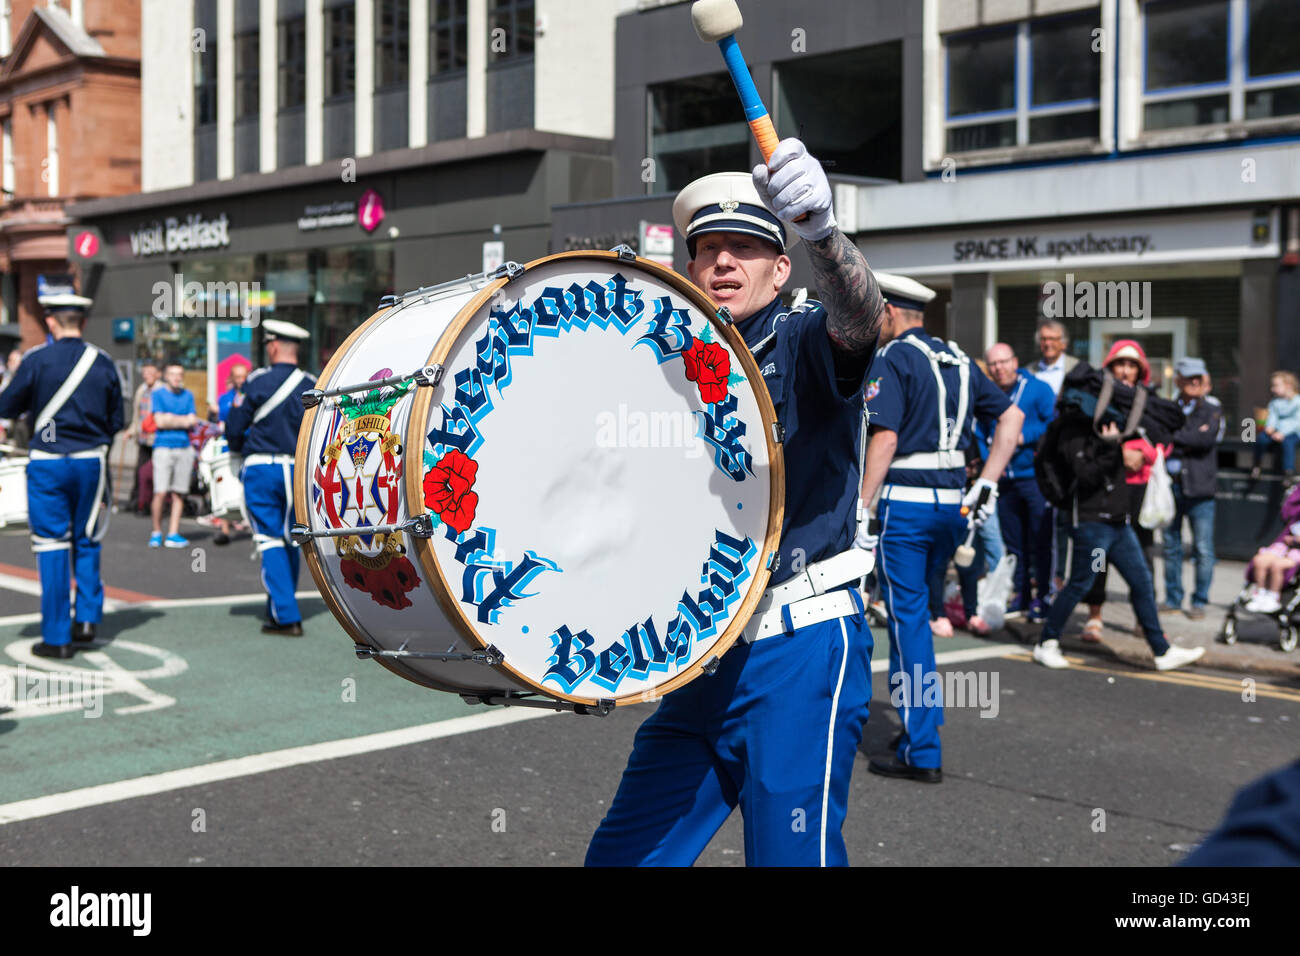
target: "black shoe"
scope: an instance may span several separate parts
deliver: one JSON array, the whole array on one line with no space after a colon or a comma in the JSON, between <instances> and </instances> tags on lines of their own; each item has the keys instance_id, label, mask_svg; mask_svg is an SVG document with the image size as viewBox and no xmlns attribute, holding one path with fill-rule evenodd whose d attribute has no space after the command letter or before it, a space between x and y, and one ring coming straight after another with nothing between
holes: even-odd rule
<instances>
[{"instance_id":1,"label":"black shoe","mask_svg":"<svg viewBox=\"0 0 1300 956\"><path fill-rule=\"evenodd\" d=\"M905 734L901 731L891 739L889 746L891 752L896 752L902 742Z\"/></svg>"},{"instance_id":2,"label":"black shoe","mask_svg":"<svg viewBox=\"0 0 1300 956\"><path fill-rule=\"evenodd\" d=\"M41 641L33 646L32 651L36 656L62 659L68 659L74 657L76 649L70 644L60 645L51 645Z\"/></svg>"},{"instance_id":3,"label":"black shoe","mask_svg":"<svg viewBox=\"0 0 1300 956\"><path fill-rule=\"evenodd\" d=\"M219 546L224 546L229 544L231 539L226 533L217 533L213 539L213 544Z\"/></svg>"},{"instance_id":4,"label":"black shoe","mask_svg":"<svg viewBox=\"0 0 1300 956\"><path fill-rule=\"evenodd\" d=\"M278 625L271 622L265 622L261 629L263 633L291 637L303 636L303 631L301 621L283 625Z\"/></svg>"},{"instance_id":5,"label":"black shoe","mask_svg":"<svg viewBox=\"0 0 1300 956\"><path fill-rule=\"evenodd\" d=\"M96 636L96 624L79 622L73 621L72 640L77 643L89 643L94 641Z\"/></svg>"},{"instance_id":6,"label":"black shoe","mask_svg":"<svg viewBox=\"0 0 1300 956\"><path fill-rule=\"evenodd\" d=\"M919 768L899 761L895 756L891 755L888 759L882 758L873 758L869 760L868 771L881 776L894 778L909 779L919 782L935 784L942 782L942 768Z\"/></svg>"}]
</instances>

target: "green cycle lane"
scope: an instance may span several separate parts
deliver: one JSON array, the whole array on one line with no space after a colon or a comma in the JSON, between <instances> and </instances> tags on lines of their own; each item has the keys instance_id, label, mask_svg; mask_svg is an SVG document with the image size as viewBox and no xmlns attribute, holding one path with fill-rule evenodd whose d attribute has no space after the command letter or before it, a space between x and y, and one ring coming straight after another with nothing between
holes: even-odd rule
<instances>
[{"instance_id":1,"label":"green cycle lane","mask_svg":"<svg viewBox=\"0 0 1300 956\"><path fill-rule=\"evenodd\" d=\"M484 712L454 695L432 691L398 677L375 662L356 658L349 639L318 597L301 601L306 637L271 637L260 632L261 603L157 609L125 609L106 616L99 633L113 639L64 662L32 657L29 648L40 633L37 624L0 626L0 803L5 803L286 748L364 735ZM101 694L95 694L97 675L105 675Z\"/></svg>"},{"instance_id":2,"label":"green cycle lane","mask_svg":"<svg viewBox=\"0 0 1300 956\"><path fill-rule=\"evenodd\" d=\"M0 804L268 752L481 714L487 708L468 706L456 695L432 691L398 677L374 662L355 658L352 643L318 597L301 599L306 637L273 637L260 633L261 602L162 608L128 607L106 615L99 632L107 640L65 662L35 657L29 651L40 633L37 623L0 625ZM937 653L986 649L990 643L963 635L935 642ZM888 667L888 640L884 627L874 627L873 671Z\"/></svg>"}]
</instances>

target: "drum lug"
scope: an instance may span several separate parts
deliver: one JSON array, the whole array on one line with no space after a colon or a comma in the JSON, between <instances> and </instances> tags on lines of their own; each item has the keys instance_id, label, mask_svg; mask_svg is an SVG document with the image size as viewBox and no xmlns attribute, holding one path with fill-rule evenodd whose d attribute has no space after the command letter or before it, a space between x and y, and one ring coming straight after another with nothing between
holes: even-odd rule
<instances>
[{"instance_id":1,"label":"drum lug","mask_svg":"<svg viewBox=\"0 0 1300 956\"><path fill-rule=\"evenodd\" d=\"M707 676L712 676L717 670L720 665L720 658L716 654L701 664L702 673Z\"/></svg>"},{"instance_id":2,"label":"drum lug","mask_svg":"<svg viewBox=\"0 0 1300 956\"><path fill-rule=\"evenodd\" d=\"M516 261L507 261L486 275L488 279L497 279L505 277L513 280L525 272L525 267Z\"/></svg>"},{"instance_id":3,"label":"drum lug","mask_svg":"<svg viewBox=\"0 0 1300 956\"><path fill-rule=\"evenodd\" d=\"M614 699L600 699L596 705L574 704L573 709L574 713L580 715L606 717L616 706Z\"/></svg>"},{"instance_id":4,"label":"drum lug","mask_svg":"<svg viewBox=\"0 0 1300 956\"><path fill-rule=\"evenodd\" d=\"M390 294L381 297L379 305L379 309L389 308L396 305L401 301L399 296Z\"/></svg>"},{"instance_id":5,"label":"drum lug","mask_svg":"<svg viewBox=\"0 0 1300 956\"><path fill-rule=\"evenodd\" d=\"M636 258L636 253L631 247L624 243L620 243L608 251L615 253L620 260L629 261L634 261Z\"/></svg>"},{"instance_id":6,"label":"drum lug","mask_svg":"<svg viewBox=\"0 0 1300 956\"><path fill-rule=\"evenodd\" d=\"M785 429L782 423L778 422L773 422L772 429L773 441L777 444L784 444Z\"/></svg>"},{"instance_id":7,"label":"drum lug","mask_svg":"<svg viewBox=\"0 0 1300 956\"><path fill-rule=\"evenodd\" d=\"M319 389L311 389L302 393L300 397L304 408L309 409L317 407L324 398L324 392Z\"/></svg>"},{"instance_id":8,"label":"drum lug","mask_svg":"<svg viewBox=\"0 0 1300 956\"><path fill-rule=\"evenodd\" d=\"M717 315L719 322L726 326L730 326L734 324L734 318L729 308L725 306L719 308Z\"/></svg>"},{"instance_id":9,"label":"drum lug","mask_svg":"<svg viewBox=\"0 0 1300 956\"><path fill-rule=\"evenodd\" d=\"M445 368L441 363L437 363L425 367L414 374L417 385L423 387L435 387L439 385L445 373Z\"/></svg>"},{"instance_id":10,"label":"drum lug","mask_svg":"<svg viewBox=\"0 0 1300 956\"><path fill-rule=\"evenodd\" d=\"M471 655L471 659L476 663L480 663L489 666L496 666L501 664L504 660L504 654L494 645L490 644L481 651L476 651Z\"/></svg>"},{"instance_id":11,"label":"drum lug","mask_svg":"<svg viewBox=\"0 0 1300 956\"><path fill-rule=\"evenodd\" d=\"M776 550L769 552L766 563L766 570L771 571L776 563L778 557L778 553Z\"/></svg>"}]
</instances>

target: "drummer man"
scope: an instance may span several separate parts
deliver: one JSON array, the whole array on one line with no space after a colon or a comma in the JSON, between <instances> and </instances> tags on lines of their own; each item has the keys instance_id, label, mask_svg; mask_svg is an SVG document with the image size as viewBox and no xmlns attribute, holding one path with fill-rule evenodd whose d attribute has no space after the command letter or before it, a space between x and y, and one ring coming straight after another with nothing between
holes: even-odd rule
<instances>
[{"instance_id":1,"label":"drummer man","mask_svg":"<svg viewBox=\"0 0 1300 956\"><path fill-rule=\"evenodd\" d=\"M315 378L298 368L300 342L309 338L309 332L296 324L278 320L261 321L266 356L270 364L248 375L242 393L235 397L226 425L226 438L231 451L245 455L241 475L247 512L262 565L262 580L268 592L267 619L262 628L263 633L291 636L302 636L302 617L295 596L299 565L299 552L289 533L293 511L292 475L298 432L304 411L300 395L315 386Z\"/></svg>"},{"instance_id":2,"label":"drummer man","mask_svg":"<svg viewBox=\"0 0 1300 956\"><path fill-rule=\"evenodd\" d=\"M46 309L45 324L54 341L28 351L8 387L0 395L0 418L15 418L34 411L26 477L31 543L37 558L41 587L41 641L32 648L37 656L65 659L74 656L74 643L92 643L103 608L103 589L100 577L100 542L107 526L110 509L106 456L115 434L124 428L121 382L114 363L106 352L82 340L90 299L72 294L42 296L38 301ZM74 562L77 585L75 623L70 616L71 568Z\"/></svg>"},{"instance_id":3,"label":"drummer man","mask_svg":"<svg viewBox=\"0 0 1300 956\"><path fill-rule=\"evenodd\" d=\"M866 520L860 525L856 543L861 549L880 550L878 577L888 614L891 696L903 725L892 755L870 760L868 770L880 775L929 783L942 782L939 732L943 711L924 690L936 671L929 611L928 581L953 558L969 520L980 524L995 511L998 480L1016 448L1024 415L955 343L945 343L923 331L923 310L937 293L907 277L877 273L886 306L880 347L869 370L865 398L870 438L865 461L861 500L869 505L880 491L878 536ZM998 422L986 462L972 489L965 494L965 449L973 443L973 421Z\"/></svg>"},{"instance_id":4,"label":"drummer man","mask_svg":"<svg viewBox=\"0 0 1300 956\"><path fill-rule=\"evenodd\" d=\"M669 695L641 727L616 797L588 847L588 865L691 865L738 804L744 817L746 860L751 865L846 865L847 855L841 834L854 759L867 713L872 640L854 584L868 569L853 548L863 379L875 347L884 304L862 253L836 227L829 184L820 164L797 139L788 139L754 172L707 175L683 188L674 202L674 220L690 252L689 277L716 303L727 308L763 374L784 431L786 496L780 549L763 607L711 676L703 676ZM787 251L803 238L825 304L810 300L792 311L778 297L792 270ZM808 623L786 633L782 610Z\"/></svg>"}]
</instances>

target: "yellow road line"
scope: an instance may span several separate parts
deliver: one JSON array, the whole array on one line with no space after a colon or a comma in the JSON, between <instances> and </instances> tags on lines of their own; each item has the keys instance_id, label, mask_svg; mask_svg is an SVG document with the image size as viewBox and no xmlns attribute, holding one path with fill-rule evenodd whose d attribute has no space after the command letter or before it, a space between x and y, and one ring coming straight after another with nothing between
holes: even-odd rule
<instances>
[{"instance_id":1,"label":"yellow road line","mask_svg":"<svg viewBox=\"0 0 1300 956\"><path fill-rule=\"evenodd\" d=\"M1184 671L1158 672L1135 671L1117 668L1100 667L1083 663L1083 658L1066 656L1073 670L1112 675L1141 680L1148 680L1239 694L1245 689L1242 682L1248 674L1239 679L1227 678L1214 675L1189 673ZM1289 701L1300 702L1300 690L1273 684L1263 683L1256 680L1253 689L1256 696ZM1006 656L1010 659L1026 662L1033 662L1032 655L1020 651Z\"/></svg>"}]
</instances>

